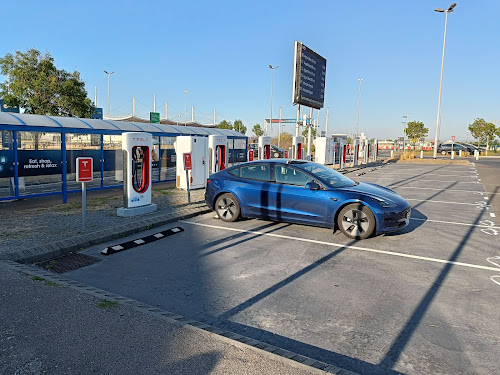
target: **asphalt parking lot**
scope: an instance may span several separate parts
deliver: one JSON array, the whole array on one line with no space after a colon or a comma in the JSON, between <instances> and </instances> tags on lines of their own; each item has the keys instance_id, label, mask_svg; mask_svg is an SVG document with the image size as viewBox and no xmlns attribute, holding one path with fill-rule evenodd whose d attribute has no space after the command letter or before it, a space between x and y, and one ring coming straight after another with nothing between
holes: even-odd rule
<instances>
[{"instance_id":1,"label":"asphalt parking lot","mask_svg":"<svg viewBox=\"0 0 500 375\"><path fill-rule=\"evenodd\" d=\"M103 248L119 243L104 244L86 250L85 254L101 258L102 262L64 274L69 278L161 308L186 317L204 322L356 372L367 374L388 373L406 373L487 374L500 373L499 353L500 321L498 298L500 291L500 226L489 202L492 192L486 192L475 165L391 164L358 176L355 171L348 176L356 180L376 183L392 188L413 205L410 225L401 231L360 241L353 241L328 229L259 220L245 220L227 224L208 214L173 224L146 234L151 234L177 226L184 230L156 241L108 256L99 254ZM140 238L135 236L119 242Z\"/></svg>"}]
</instances>

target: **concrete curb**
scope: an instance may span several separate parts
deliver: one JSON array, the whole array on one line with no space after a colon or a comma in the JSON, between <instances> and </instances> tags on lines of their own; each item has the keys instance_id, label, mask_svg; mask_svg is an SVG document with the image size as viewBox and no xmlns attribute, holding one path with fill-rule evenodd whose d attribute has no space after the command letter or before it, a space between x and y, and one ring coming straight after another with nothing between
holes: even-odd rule
<instances>
[{"instance_id":1,"label":"concrete curb","mask_svg":"<svg viewBox=\"0 0 500 375\"><path fill-rule=\"evenodd\" d=\"M8 260L4 260L3 263L15 270L33 276L39 277L98 298L116 302L121 305L126 306L134 310L163 320L176 325L190 330L207 334L213 335L219 339L243 349L251 349L271 358L280 360L281 362L319 374L356 375L355 373L327 363L322 362L306 356L293 352L232 332L201 322L190 319L150 305L97 288L69 279L63 276L37 267Z\"/></svg>"}]
</instances>

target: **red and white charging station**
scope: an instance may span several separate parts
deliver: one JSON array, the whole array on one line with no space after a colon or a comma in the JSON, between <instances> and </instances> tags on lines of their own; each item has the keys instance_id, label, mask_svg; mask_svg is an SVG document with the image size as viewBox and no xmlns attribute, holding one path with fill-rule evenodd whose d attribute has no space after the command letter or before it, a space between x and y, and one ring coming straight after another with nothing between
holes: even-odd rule
<instances>
[{"instance_id":1,"label":"red and white charging station","mask_svg":"<svg viewBox=\"0 0 500 375\"><path fill-rule=\"evenodd\" d=\"M356 166L359 164L359 147L360 147L358 138L357 140L356 138L354 141L353 139L353 151L352 149L353 155L353 165Z\"/></svg>"},{"instance_id":2,"label":"red and white charging station","mask_svg":"<svg viewBox=\"0 0 500 375\"><path fill-rule=\"evenodd\" d=\"M260 160L265 159L270 159L271 157L271 137L269 136L260 136L258 139L258 156Z\"/></svg>"},{"instance_id":3,"label":"red and white charging station","mask_svg":"<svg viewBox=\"0 0 500 375\"><path fill-rule=\"evenodd\" d=\"M228 156L227 137L222 135L209 135L208 138L209 160L209 173L214 173L223 170L227 167L228 160Z\"/></svg>"},{"instance_id":4,"label":"red and white charging station","mask_svg":"<svg viewBox=\"0 0 500 375\"><path fill-rule=\"evenodd\" d=\"M248 159L246 160L250 161L253 161L254 159L254 150L250 149L249 151L248 149Z\"/></svg>"},{"instance_id":5,"label":"red and white charging station","mask_svg":"<svg viewBox=\"0 0 500 375\"><path fill-rule=\"evenodd\" d=\"M345 168L347 153L347 140L342 138L342 139L339 140L339 151L340 155L339 162L339 169L343 169Z\"/></svg>"},{"instance_id":6,"label":"red and white charging station","mask_svg":"<svg viewBox=\"0 0 500 375\"><path fill-rule=\"evenodd\" d=\"M333 150L334 146L333 138L327 137L317 137L315 140L315 162L325 165L330 165L334 163L334 154Z\"/></svg>"},{"instance_id":7,"label":"red and white charging station","mask_svg":"<svg viewBox=\"0 0 500 375\"><path fill-rule=\"evenodd\" d=\"M177 157L176 162L176 187L179 189L187 190L188 186L187 187L186 171L182 155L186 153L191 154L192 169L188 172L189 184L190 189L198 189L206 187L206 181L209 175L209 162L208 137L196 136L178 136L174 144Z\"/></svg>"},{"instance_id":8,"label":"red and white charging station","mask_svg":"<svg viewBox=\"0 0 500 375\"><path fill-rule=\"evenodd\" d=\"M301 136L294 136L292 139L292 159L301 159L303 158L302 151L303 137Z\"/></svg>"},{"instance_id":9,"label":"red and white charging station","mask_svg":"<svg viewBox=\"0 0 500 375\"><path fill-rule=\"evenodd\" d=\"M152 212L157 210L157 205L151 203L151 187L152 165L151 151L152 149L152 136L150 133L138 132L122 133L123 166L124 186L124 207L117 208L117 216L132 216Z\"/></svg>"}]
</instances>

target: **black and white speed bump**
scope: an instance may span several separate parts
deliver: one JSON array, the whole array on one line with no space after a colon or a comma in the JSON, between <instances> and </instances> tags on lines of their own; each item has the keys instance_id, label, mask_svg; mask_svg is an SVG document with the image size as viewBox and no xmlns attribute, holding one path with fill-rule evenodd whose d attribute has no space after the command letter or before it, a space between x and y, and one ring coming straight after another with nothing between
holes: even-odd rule
<instances>
[{"instance_id":1,"label":"black and white speed bump","mask_svg":"<svg viewBox=\"0 0 500 375\"><path fill-rule=\"evenodd\" d=\"M109 255L126 250L146 244L153 242L158 240L172 235L184 231L184 229L180 227L174 227L158 233L141 238L130 241L120 244L107 247L100 253L104 255Z\"/></svg>"}]
</instances>

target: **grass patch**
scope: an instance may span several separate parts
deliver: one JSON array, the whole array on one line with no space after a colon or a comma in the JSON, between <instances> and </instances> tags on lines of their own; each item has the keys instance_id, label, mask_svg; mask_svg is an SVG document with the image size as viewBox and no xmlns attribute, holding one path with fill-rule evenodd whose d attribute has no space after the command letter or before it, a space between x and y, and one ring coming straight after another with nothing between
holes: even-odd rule
<instances>
[{"instance_id":1,"label":"grass patch","mask_svg":"<svg viewBox=\"0 0 500 375\"><path fill-rule=\"evenodd\" d=\"M45 266L45 267L47 270L51 270L57 263L57 261L53 260L49 262L50 263Z\"/></svg>"},{"instance_id":2,"label":"grass patch","mask_svg":"<svg viewBox=\"0 0 500 375\"><path fill-rule=\"evenodd\" d=\"M115 301L111 301L106 299L101 299L98 303L97 307L98 306L100 308L117 308L119 305L119 303Z\"/></svg>"},{"instance_id":3,"label":"grass patch","mask_svg":"<svg viewBox=\"0 0 500 375\"><path fill-rule=\"evenodd\" d=\"M35 281L44 281L45 279L41 277L37 276L31 276L31 279Z\"/></svg>"},{"instance_id":4,"label":"grass patch","mask_svg":"<svg viewBox=\"0 0 500 375\"><path fill-rule=\"evenodd\" d=\"M44 284L47 286L59 286L59 284L55 282L49 280L45 280Z\"/></svg>"}]
</instances>

